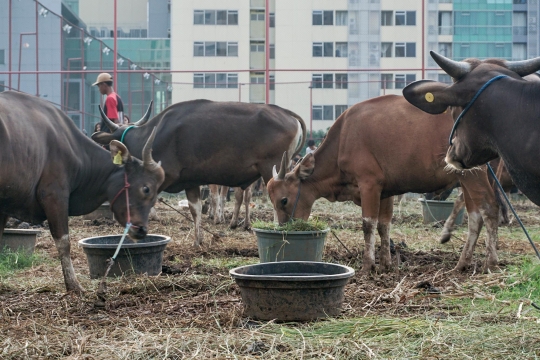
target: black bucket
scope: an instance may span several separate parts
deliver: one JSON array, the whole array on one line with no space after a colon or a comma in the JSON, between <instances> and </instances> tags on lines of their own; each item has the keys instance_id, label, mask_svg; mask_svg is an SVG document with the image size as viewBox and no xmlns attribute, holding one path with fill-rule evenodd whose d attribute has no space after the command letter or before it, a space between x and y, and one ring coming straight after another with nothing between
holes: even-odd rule
<instances>
[{"instance_id":1,"label":"black bucket","mask_svg":"<svg viewBox=\"0 0 540 360\"><path fill-rule=\"evenodd\" d=\"M337 264L318 262L296 261L286 261L282 262L271 262L245 266L230 270L230 274L235 280L240 288L244 307L244 316L262 320L295 321L306 321L329 316L336 316L340 314L344 296L344 288L350 277L354 276L354 270L349 267Z\"/></svg>"},{"instance_id":2,"label":"black bucket","mask_svg":"<svg viewBox=\"0 0 540 360\"><path fill-rule=\"evenodd\" d=\"M140 274L157 275L161 273L164 250L171 237L166 236L150 234L136 243L128 237L126 237L118 254L114 264L107 276L114 277L132 274ZM107 236L93 237L83 239L79 241L87 257L90 273L90 278L98 278L103 277L107 268L107 260L113 256L115 252L122 235L111 235Z\"/></svg>"}]
</instances>

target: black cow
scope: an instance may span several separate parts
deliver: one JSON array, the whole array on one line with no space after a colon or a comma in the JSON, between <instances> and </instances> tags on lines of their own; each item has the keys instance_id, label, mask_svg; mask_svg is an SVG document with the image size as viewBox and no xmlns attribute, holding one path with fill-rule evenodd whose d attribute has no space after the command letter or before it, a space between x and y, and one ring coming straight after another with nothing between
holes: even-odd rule
<instances>
[{"instance_id":1,"label":"black cow","mask_svg":"<svg viewBox=\"0 0 540 360\"><path fill-rule=\"evenodd\" d=\"M448 85L432 81L423 80L410 84L403 90L403 94L410 103L431 114L443 113L450 106L455 119L485 84L498 75L506 75L485 88L459 122L445 160L452 167L458 170L467 169L486 163L500 155L517 187L535 204L540 205L540 167L536 161L540 152L540 124L538 120L540 116L540 83L520 78L540 69L540 57L529 60L512 62L494 59L483 60L471 59L461 62L456 62L431 51L431 55L444 71L454 78L455 84Z\"/></svg>"},{"instance_id":2,"label":"black cow","mask_svg":"<svg viewBox=\"0 0 540 360\"><path fill-rule=\"evenodd\" d=\"M96 132L91 137L98 143L105 144L114 139L118 140L122 139L135 155L142 151L138 143L148 138L152 128L157 127L156 140L153 151L155 157L161 161L166 174L165 179L159 190L174 193L185 190L195 225L195 246L201 246L204 235L200 232L201 206L199 185L217 184L245 189L260 177L266 182L272 177L272 165L280 162L283 152L287 151L294 156L304 147L306 131L305 122L295 113L274 105L256 104L233 102L217 102L206 100L194 100L173 104L149 121L147 115L128 130L127 126L114 124L101 113L112 133ZM303 140L298 144L300 136Z\"/></svg>"},{"instance_id":3,"label":"black cow","mask_svg":"<svg viewBox=\"0 0 540 360\"><path fill-rule=\"evenodd\" d=\"M7 91L0 94L0 234L2 234L9 215L28 222L38 223L47 220L60 257L66 287L68 291L83 292L82 288L76 278L70 257L70 247L68 227L68 217L90 213L108 200L118 222L124 226L129 219L134 226L129 229L129 236L137 240L147 235L148 214L157 197L157 191L164 179L164 173L160 165L152 160L151 151L154 134L149 138L141 152L143 161L133 158L123 144L117 141L110 142L111 153L105 150L85 136L63 112L42 99L21 93ZM115 157L122 164L116 165L110 159ZM129 194L129 209L126 205L126 190Z\"/></svg>"}]
</instances>

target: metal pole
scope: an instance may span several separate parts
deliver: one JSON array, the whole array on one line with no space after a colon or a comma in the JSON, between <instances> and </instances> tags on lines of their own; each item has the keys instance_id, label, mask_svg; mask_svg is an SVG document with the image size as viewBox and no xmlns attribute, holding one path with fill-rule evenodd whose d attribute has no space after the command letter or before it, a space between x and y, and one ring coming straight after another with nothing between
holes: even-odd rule
<instances>
[{"instance_id":1,"label":"metal pole","mask_svg":"<svg viewBox=\"0 0 540 360\"><path fill-rule=\"evenodd\" d=\"M270 61L269 46L270 39L269 32L269 13L270 9L269 4L269 0L265 0L265 29L266 27L265 34L265 103L269 105L269 94L270 96L269 90L270 86L269 79L269 65Z\"/></svg>"},{"instance_id":2,"label":"metal pole","mask_svg":"<svg viewBox=\"0 0 540 360\"><path fill-rule=\"evenodd\" d=\"M39 50L38 43L39 45L38 38L38 1L36 1L35 4L35 33L36 53L36 71L39 71ZM37 73L36 76L36 96L40 97L39 96L39 73Z\"/></svg>"},{"instance_id":3,"label":"metal pole","mask_svg":"<svg viewBox=\"0 0 540 360\"><path fill-rule=\"evenodd\" d=\"M313 139L313 132L312 128L313 118L313 114L312 95L313 83L311 80L309 90L310 88L310 139Z\"/></svg>"},{"instance_id":4,"label":"metal pole","mask_svg":"<svg viewBox=\"0 0 540 360\"><path fill-rule=\"evenodd\" d=\"M422 79L425 79L425 0L422 0L422 42L421 46L422 50Z\"/></svg>"},{"instance_id":5,"label":"metal pole","mask_svg":"<svg viewBox=\"0 0 540 360\"><path fill-rule=\"evenodd\" d=\"M113 49L114 58L113 79L116 86L117 84L117 55L118 57L117 50L117 0L114 0L114 34L113 38L114 44L114 51Z\"/></svg>"},{"instance_id":6,"label":"metal pole","mask_svg":"<svg viewBox=\"0 0 540 360\"><path fill-rule=\"evenodd\" d=\"M9 0L9 12L8 10L9 16L9 23L8 27L9 27L8 33L9 37L8 42L8 67L9 71L8 82L10 90L12 89L12 73L11 75L12 67L12 0Z\"/></svg>"}]
</instances>

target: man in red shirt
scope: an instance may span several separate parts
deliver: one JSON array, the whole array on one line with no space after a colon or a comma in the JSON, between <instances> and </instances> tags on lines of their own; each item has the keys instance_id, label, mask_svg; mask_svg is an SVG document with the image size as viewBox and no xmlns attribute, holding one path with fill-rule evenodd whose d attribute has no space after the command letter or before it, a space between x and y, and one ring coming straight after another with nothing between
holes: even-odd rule
<instances>
[{"instance_id":1,"label":"man in red shirt","mask_svg":"<svg viewBox=\"0 0 540 360\"><path fill-rule=\"evenodd\" d=\"M105 102L103 109L108 118L117 124L121 123L119 119L123 119L123 103L119 95L114 91L112 87L113 83L113 79L111 75L107 73L102 73L98 75L96 82L92 86L97 85L101 94L107 96ZM101 131L110 132L110 131L103 120L101 122Z\"/></svg>"}]
</instances>

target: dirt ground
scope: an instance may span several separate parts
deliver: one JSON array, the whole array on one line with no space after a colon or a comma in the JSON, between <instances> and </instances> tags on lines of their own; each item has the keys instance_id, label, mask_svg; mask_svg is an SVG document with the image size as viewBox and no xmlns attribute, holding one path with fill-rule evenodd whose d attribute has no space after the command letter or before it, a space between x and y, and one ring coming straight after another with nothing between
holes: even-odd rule
<instances>
[{"instance_id":1,"label":"dirt ground","mask_svg":"<svg viewBox=\"0 0 540 360\"><path fill-rule=\"evenodd\" d=\"M111 220L101 219L91 221L78 217L70 218L71 252L75 271L86 292L82 297L66 293L56 249L47 229L38 238L37 251L52 259L0 281L2 345L20 348L38 357L50 354L83 354L85 338L69 332L90 331L105 337L127 337L126 333L118 334L128 328L138 332L155 332L166 327L208 329L226 329L250 326L254 322L242 316L243 306L238 288L227 272L234 263L259 262L255 234L240 227L235 230L228 229L228 223L215 225L203 214L203 226L220 238L205 232L205 245L201 248L193 248L193 232L188 209L179 210L181 214L162 203L157 203L159 220L150 221L150 233L170 236L172 240L165 249L162 274L154 277L130 276L108 280L106 308L94 307L99 280L91 280L85 255L77 240L98 235L121 234L123 228ZM459 248L464 243L466 225L459 227L458 235L446 246L438 244L439 229L433 224L424 225L417 201L410 201L394 215L392 238L395 243L404 243L399 255L393 254L392 258L396 265L395 272L366 276L360 273L363 247L360 210L352 204L329 203L321 199L321 204L315 207L313 215L329 222L335 233L327 236L323 261L339 263L353 267L357 271L346 287L342 318L356 317L377 313L398 316L407 316L420 313L435 317L460 312L460 308L441 304L441 294L470 296L472 290L463 289L461 284L472 276L485 281L504 281L500 274L479 275L483 257L483 233L477 245L473 266L465 273L451 272L459 257ZM520 256L533 253L527 241L517 241L501 237L500 242L501 270ZM538 210L531 202L517 205L526 225L538 226ZM252 219L274 219L270 205L255 197ZM226 221L231 219L232 201L226 207ZM164 201L177 208L178 199L173 197ZM28 338L40 339L24 346ZM480 297L485 295L478 291L473 296Z\"/></svg>"}]
</instances>

